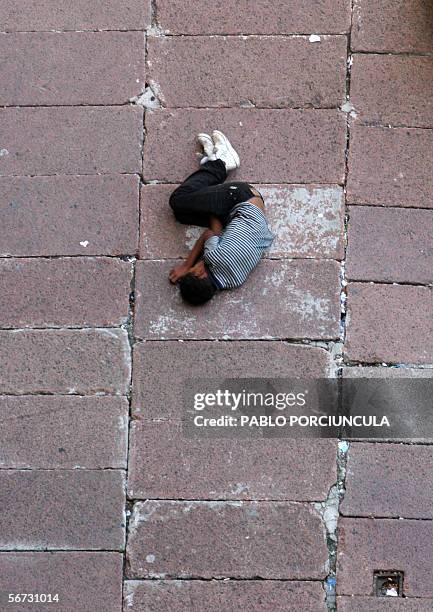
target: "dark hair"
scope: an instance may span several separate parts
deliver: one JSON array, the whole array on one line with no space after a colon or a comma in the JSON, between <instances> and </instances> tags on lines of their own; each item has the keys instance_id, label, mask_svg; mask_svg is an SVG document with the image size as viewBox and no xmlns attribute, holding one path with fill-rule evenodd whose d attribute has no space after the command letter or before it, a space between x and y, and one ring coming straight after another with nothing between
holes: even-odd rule
<instances>
[{"instance_id":1,"label":"dark hair","mask_svg":"<svg viewBox=\"0 0 433 612\"><path fill-rule=\"evenodd\" d=\"M199 278L193 274L190 273L180 278L179 282L179 286L182 297L184 300L193 305L201 305L208 301L214 296L216 289L210 278Z\"/></svg>"}]
</instances>

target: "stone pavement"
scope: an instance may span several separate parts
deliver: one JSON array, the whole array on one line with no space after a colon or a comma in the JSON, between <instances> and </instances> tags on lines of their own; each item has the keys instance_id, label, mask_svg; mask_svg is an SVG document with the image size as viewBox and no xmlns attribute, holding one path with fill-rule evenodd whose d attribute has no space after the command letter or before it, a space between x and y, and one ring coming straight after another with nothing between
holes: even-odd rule
<instances>
[{"instance_id":1,"label":"stone pavement","mask_svg":"<svg viewBox=\"0 0 433 612\"><path fill-rule=\"evenodd\" d=\"M433 364L433 8L429 0L280 0L186 2L179 0L40 0L0 1L0 228L0 610L7 611L47 610L46 604L7 604L8 593L59 593L60 602L50 607L61 612L232 611L238 610L375 612L392 610L419 612L433 609L433 449L427 444L284 440L186 440L181 433L181 382L189 376L291 377L348 376L431 375ZM256 183L265 195L276 240L271 252L246 285L197 311L182 304L165 277L174 260L185 255L198 231L175 224L166 205L169 192L198 162L195 133L217 128L229 133L244 162L236 177ZM404 571L403 599L373 597L373 573L378 570Z\"/></svg>"}]
</instances>

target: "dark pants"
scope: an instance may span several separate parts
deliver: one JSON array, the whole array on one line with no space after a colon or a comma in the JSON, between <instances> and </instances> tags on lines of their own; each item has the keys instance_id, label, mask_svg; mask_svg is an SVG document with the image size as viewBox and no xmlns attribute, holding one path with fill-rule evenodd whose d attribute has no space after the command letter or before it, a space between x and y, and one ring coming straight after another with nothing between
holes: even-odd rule
<instances>
[{"instance_id":1,"label":"dark pants","mask_svg":"<svg viewBox=\"0 0 433 612\"><path fill-rule=\"evenodd\" d=\"M230 211L236 204L247 201L255 195L251 190L251 186L244 182L230 182L224 183L227 173L224 163L220 160L207 162L191 175L171 194L169 202L176 218L180 223L209 227L210 215L217 216L224 224Z\"/></svg>"}]
</instances>

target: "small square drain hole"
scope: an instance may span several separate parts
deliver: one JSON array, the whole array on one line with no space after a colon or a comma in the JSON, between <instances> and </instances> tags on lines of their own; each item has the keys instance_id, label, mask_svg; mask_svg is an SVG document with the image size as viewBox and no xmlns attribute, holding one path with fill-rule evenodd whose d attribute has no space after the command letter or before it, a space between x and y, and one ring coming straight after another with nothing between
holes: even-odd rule
<instances>
[{"instance_id":1,"label":"small square drain hole","mask_svg":"<svg viewBox=\"0 0 433 612\"><path fill-rule=\"evenodd\" d=\"M404 572L398 571L376 570L378 571L374 571L374 595L378 597L403 597L403 584Z\"/></svg>"}]
</instances>

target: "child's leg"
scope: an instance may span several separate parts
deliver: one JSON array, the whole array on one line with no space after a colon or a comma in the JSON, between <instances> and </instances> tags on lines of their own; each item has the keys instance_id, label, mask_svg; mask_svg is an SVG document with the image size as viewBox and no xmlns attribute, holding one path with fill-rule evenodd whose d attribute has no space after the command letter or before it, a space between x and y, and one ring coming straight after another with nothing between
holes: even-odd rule
<instances>
[{"instance_id":1,"label":"child's leg","mask_svg":"<svg viewBox=\"0 0 433 612\"><path fill-rule=\"evenodd\" d=\"M209 226L209 218L211 214L223 219L226 217L235 204L248 199L252 196L251 188L245 183L223 183L227 175L224 163L220 160L207 162L196 172L187 178L172 194L170 198L170 205L175 215L176 219L182 223L205 226Z\"/></svg>"}]
</instances>

